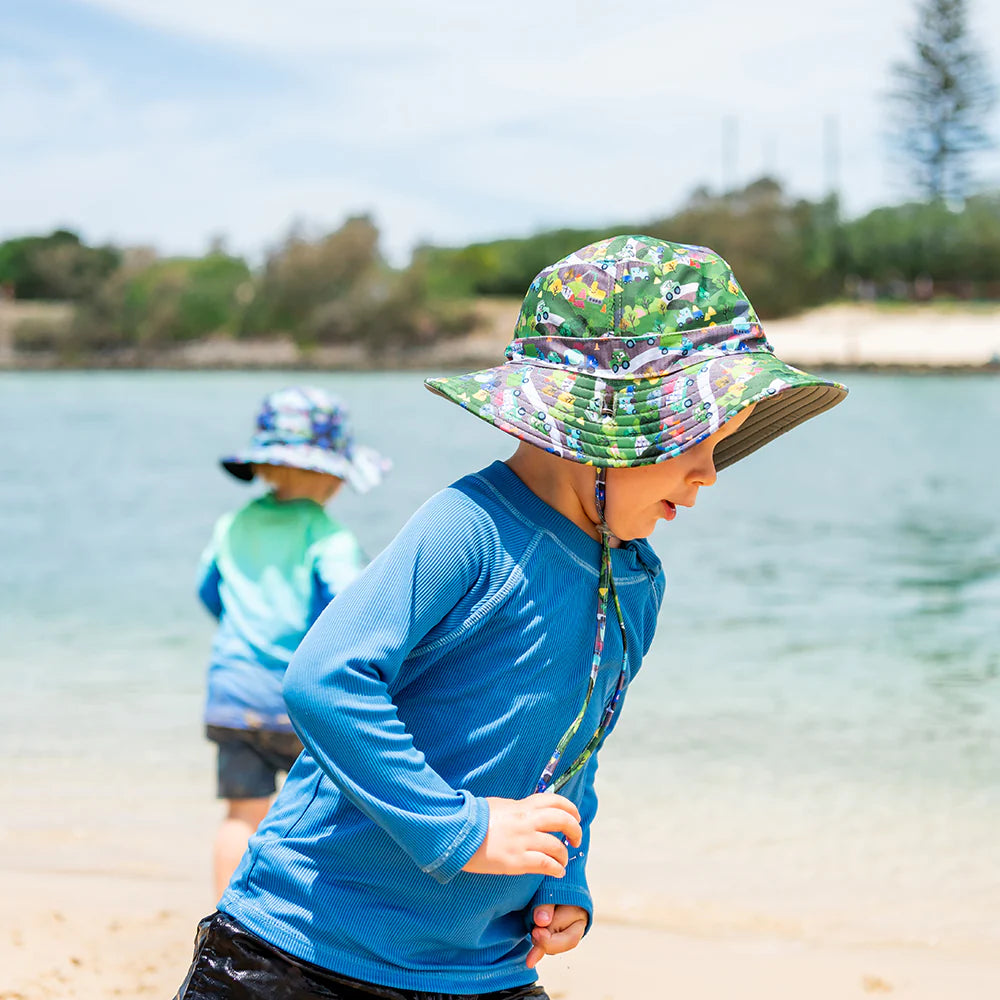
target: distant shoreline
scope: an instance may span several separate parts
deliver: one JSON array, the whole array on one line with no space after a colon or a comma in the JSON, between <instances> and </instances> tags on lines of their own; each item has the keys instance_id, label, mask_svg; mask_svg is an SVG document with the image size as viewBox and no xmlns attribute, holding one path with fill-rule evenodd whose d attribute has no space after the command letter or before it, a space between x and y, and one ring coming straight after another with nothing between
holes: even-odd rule
<instances>
[{"instance_id":1,"label":"distant shoreline","mask_svg":"<svg viewBox=\"0 0 1000 1000\"><path fill-rule=\"evenodd\" d=\"M286 337L242 341L222 335L157 349L133 347L68 356L57 351L19 351L14 348L13 330L21 314L40 308L31 303L0 303L0 370L19 371L92 370L161 370L184 371L267 370L371 371L469 370L490 367L502 361L519 303L502 299L477 304L478 327L473 333L410 348L383 346L375 357L362 345L339 345L303 348ZM948 304L886 306L854 303L825 306L791 318L764 321L765 331L778 354L789 363L808 368L919 374L1000 372L1000 304L977 307Z\"/></svg>"}]
</instances>

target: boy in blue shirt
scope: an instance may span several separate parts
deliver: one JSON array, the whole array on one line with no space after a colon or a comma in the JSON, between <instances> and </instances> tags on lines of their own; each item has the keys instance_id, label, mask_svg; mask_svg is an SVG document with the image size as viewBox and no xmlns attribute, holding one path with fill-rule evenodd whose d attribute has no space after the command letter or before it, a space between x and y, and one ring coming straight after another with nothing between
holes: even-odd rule
<instances>
[{"instance_id":1,"label":"boy in blue shirt","mask_svg":"<svg viewBox=\"0 0 1000 1000\"><path fill-rule=\"evenodd\" d=\"M597 752L615 724L622 699L650 644L665 584L659 561L645 540L659 520L671 521L727 465L843 398L844 387L790 368L775 358L727 263L708 250L638 236L613 238L584 248L542 271L529 288L505 363L490 370L428 381L429 388L521 440L513 457L460 480L428 501L359 580L333 602L306 636L285 677L290 718L306 747L214 913L199 925L195 958L178 998L395 998L545 998L534 969L541 957L575 948L592 920L586 876Z\"/></svg>"},{"instance_id":2,"label":"boy in blue shirt","mask_svg":"<svg viewBox=\"0 0 1000 1000\"><path fill-rule=\"evenodd\" d=\"M243 482L261 478L272 490L219 520L201 562L198 593L202 602L218 621L208 673L205 719L207 737L218 745L218 797L226 801L227 811L214 841L214 869L217 897L221 895L246 848L248 839L268 811L278 771L288 771L302 748L289 719L282 692L284 674L292 654L321 611L362 569L366 561L355 536L324 509L346 480L361 493L378 483L387 464L376 452L353 443L347 410L334 396L315 388L288 388L267 395L258 414L256 432L245 452L222 459L223 468Z\"/></svg>"}]
</instances>

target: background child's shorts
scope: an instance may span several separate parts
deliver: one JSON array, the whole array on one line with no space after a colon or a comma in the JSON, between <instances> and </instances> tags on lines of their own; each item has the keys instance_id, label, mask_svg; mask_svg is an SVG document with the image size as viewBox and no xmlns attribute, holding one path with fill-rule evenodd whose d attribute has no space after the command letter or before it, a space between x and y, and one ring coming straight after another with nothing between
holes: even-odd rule
<instances>
[{"instance_id":1,"label":"background child's shorts","mask_svg":"<svg viewBox=\"0 0 1000 1000\"><path fill-rule=\"evenodd\" d=\"M200 922L196 936L194 958L186 978L174 1000L374 1000L537 1000L550 1000L541 986L533 985L484 994L460 995L393 989L343 977L281 951L251 933L226 914L218 911Z\"/></svg>"},{"instance_id":2,"label":"background child's shorts","mask_svg":"<svg viewBox=\"0 0 1000 1000\"><path fill-rule=\"evenodd\" d=\"M233 729L208 725L205 732L208 739L218 744L218 797L224 799L267 798L275 792L277 771L287 772L303 748L296 734L287 732L255 729Z\"/></svg>"}]
</instances>

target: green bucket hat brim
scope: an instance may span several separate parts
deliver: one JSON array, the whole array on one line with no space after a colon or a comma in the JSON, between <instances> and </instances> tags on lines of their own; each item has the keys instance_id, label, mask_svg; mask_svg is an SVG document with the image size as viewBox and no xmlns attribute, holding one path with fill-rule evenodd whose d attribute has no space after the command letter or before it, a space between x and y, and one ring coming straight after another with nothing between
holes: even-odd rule
<instances>
[{"instance_id":1,"label":"green bucket hat brim","mask_svg":"<svg viewBox=\"0 0 1000 1000\"><path fill-rule=\"evenodd\" d=\"M598 467L631 467L672 459L710 435L751 404L758 406L737 432L721 441L715 452L715 466L720 470L741 459L787 431L839 403L848 393L842 384L795 369L764 349L692 357L691 363L667 372L611 377L539 363L512 361L483 371L425 380L428 388L516 438L570 460Z\"/></svg>"}]
</instances>

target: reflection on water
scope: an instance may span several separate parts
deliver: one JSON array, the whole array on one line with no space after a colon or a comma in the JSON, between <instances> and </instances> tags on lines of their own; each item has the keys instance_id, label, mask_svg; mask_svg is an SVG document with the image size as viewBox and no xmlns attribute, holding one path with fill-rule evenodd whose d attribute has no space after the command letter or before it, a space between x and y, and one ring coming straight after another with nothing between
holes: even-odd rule
<instances>
[{"instance_id":1,"label":"reflection on water","mask_svg":"<svg viewBox=\"0 0 1000 1000\"><path fill-rule=\"evenodd\" d=\"M1000 387L995 379L852 375L848 402L723 473L718 484L653 539L667 570L668 589L657 637L602 761L602 809L592 874L606 912L686 928L765 926L852 937L999 943L996 835L1000 820L1000 528L994 432L1000 425ZM3 532L0 750L11 762L0 787L17 807L32 809L27 787L91 787L111 766L130 796L148 792L138 776L155 766L159 789L176 788L178 802L209 765L197 722L210 624L192 599L193 566L215 517L249 494L215 470L215 458L244 440L259 396L296 378L288 374L144 374L0 375L0 422L18 430L0 451L0 524ZM340 391L354 407L361 438L394 458L397 467L385 487L363 498L345 493L333 506L374 555L427 496L456 477L511 451L506 437L427 393L415 375L307 377ZM630 848L601 854L601 841Z\"/></svg>"}]
</instances>

